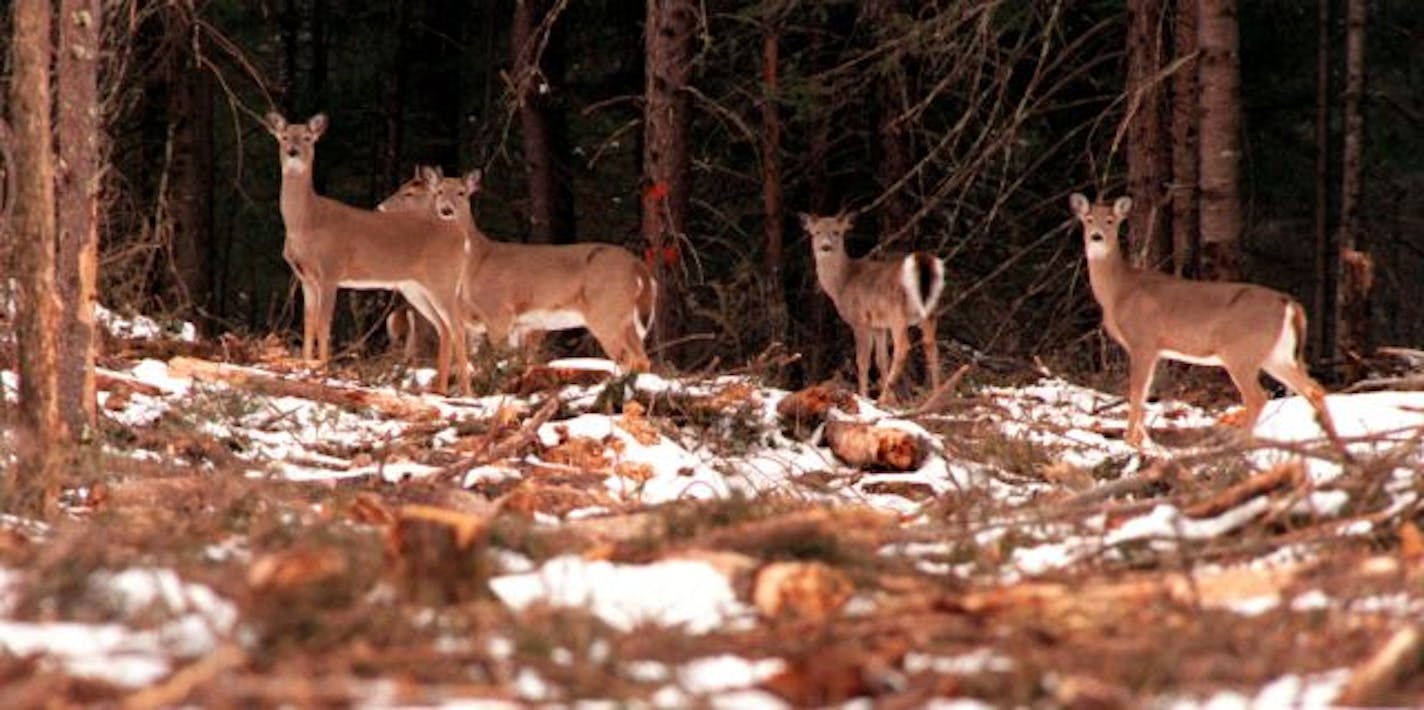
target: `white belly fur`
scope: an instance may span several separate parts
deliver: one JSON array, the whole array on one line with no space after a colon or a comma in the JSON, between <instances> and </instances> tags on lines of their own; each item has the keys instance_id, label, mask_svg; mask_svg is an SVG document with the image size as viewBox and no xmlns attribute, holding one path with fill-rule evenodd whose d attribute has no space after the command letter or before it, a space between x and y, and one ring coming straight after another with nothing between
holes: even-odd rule
<instances>
[{"instance_id":1,"label":"white belly fur","mask_svg":"<svg viewBox=\"0 0 1424 710\"><path fill-rule=\"evenodd\" d=\"M551 331L585 327L586 321L580 312L573 310L534 310L519 314L514 323L514 328L526 331Z\"/></svg>"},{"instance_id":2,"label":"white belly fur","mask_svg":"<svg viewBox=\"0 0 1424 710\"><path fill-rule=\"evenodd\" d=\"M344 280L339 282L339 287L358 290L400 290L405 282L391 281L384 281Z\"/></svg>"},{"instance_id":3,"label":"white belly fur","mask_svg":"<svg viewBox=\"0 0 1424 710\"><path fill-rule=\"evenodd\" d=\"M1197 365L1217 366L1220 367L1224 364L1220 358L1214 355L1203 357L1189 355L1174 351L1168 350L1161 350L1160 356L1167 359Z\"/></svg>"}]
</instances>

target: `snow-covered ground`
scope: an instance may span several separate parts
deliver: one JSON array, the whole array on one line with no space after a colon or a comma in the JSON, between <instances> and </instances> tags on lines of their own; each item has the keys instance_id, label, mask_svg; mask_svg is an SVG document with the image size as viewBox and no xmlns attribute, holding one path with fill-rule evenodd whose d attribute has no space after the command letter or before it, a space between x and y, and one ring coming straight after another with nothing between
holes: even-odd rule
<instances>
[{"instance_id":1,"label":"snow-covered ground","mask_svg":"<svg viewBox=\"0 0 1424 710\"><path fill-rule=\"evenodd\" d=\"M1008 584L1072 568L1085 560L1110 561L1141 545L1160 550L1225 536L1266 517L1308 513L1326 521L1342 513L1339 536L1374 534L1370 521L1415 504L1424 420L1424 393L1394 392L1329 396L1328 405L1352 455L1359 461L1388 462L1389 471L1369 501L1357 500L1339 460L1329 456L1311 409L1297 397L1272 400L1255 431L1259 445L1235 455L1247 468L1259 471L1292 459L1303 459L1312 486L1288 500L1259 496L1202 518L1166 501L1122 513L1085 515L1073 520L1038 519L1037 514L1065 491L1052 476L1003 475L993 460L967 455L952 437L933 434L942 425L974 423L1036 450L1049 464L1083 472L1111 469L1113 478L1138 476L1153 462L1120 440L1125 414L1116 397L1049 376L1025 387L980 389L981 407L910 419L859 399L858 414L832 414L905 430L932 444L921 466L908 472L860 472L839 462L818 435L802 441L783 432L775 408L788 393L743 377L717 377L693 382L643 374L622 392L625 401L680 397L719 402L725 413L717 422L678 426L641 406L612 415L594 409L606 385L569 385L556 392L565 413L538 427L528 454L471 469L461 479L466 487L507 486L551 470L601 478L588 507L535 517L546 526L642 510L680 500L772 495L881 510L909 529L931 523L934 509L946 495L988 494L1002 513L957 538L896 543L879 550L882 556L909 559L924 575L983 585ZM393 485L440 471L431 452L469 452L464 423L538 409L548 392L521 399L503 394L467 399L407 394L450 417L444 427L293 397L268 397L175 375L162 360L132 362L121 374L158 389L158 396L134 392L104 408L105 416L126 427L144 428L166 418L189 422L195 431L224 442L251 476L299 483L361 479ZM162 569L131 568L89 579L89 593L103 601L111 619L100 623L56 619L0 620L0 649L19 655L37 655L73 674L139 687L167 676L179 661L200 656L222 643L245 643L243 625L233 606L210 589ZM756 614L725 571L702 560L669 558L638 565L563 555L533 565L517 554L505 554L489 586L513 614L534 605L583 608L617 631L666 626L691 634L756 626ZM784 667L778 659L721 655L672 666L650 662L632 663L626 672L665 686L650 699L654 706L673 707L700 700L723 706L781 706L760 684ZM1328 704L1344 680L1341 671L1311 677L1286 676L1253 692L1160 699L1163 707L1231 707ZM902 659L903 673L1008 673L1016 662L990 647L953 657L914 652ZM1221 413L1162 401L1150 406L1149 425L1157 429L1213 427ZM1280 608L1302 611L1339 605L1320 590L1292 597L1243 602L1230 610L1247 617ZM121 337L192 337L188 332L106 314L100 321ZM561 698L534 669L517 672L517 694L526 701ZM13 616L12 590L25 582L25 569L0 570L0 618ZM969 552L998 545L1005 553L999 565L989 569ZM556 363L563 368L612 370L606 360L586 359ZM133 457L178 456L169 452L131 451ZM1402 608L1422 608L1417 596L1398 601ZM1191 446L1165 455L1202 453ZM1265 554L1255 564L1285 559ZM125 622L142 616L142 628Z\"/></svg>"}]
</instances>

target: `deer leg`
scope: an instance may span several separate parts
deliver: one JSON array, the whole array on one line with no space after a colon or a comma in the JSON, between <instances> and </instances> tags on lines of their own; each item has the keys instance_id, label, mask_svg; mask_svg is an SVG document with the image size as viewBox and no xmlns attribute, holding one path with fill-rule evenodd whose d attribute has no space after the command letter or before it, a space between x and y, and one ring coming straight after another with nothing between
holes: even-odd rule
<instances>
[{"instance_id":1,"label":"deer leg","mask_svg":"<svg viewBox=\"0 0 1424 710\"><path fill-rule=\"evenodd\" d=\"M858 389L860 396L868 398L868 379L872 333L870 327L853 327Z\"/></svg>"},{"instance_id":2,"label":"deer leg","mask_svg":"<svg viewBox=\"0 0 1424 710\"><path fill-rule=\"evenodd\" d=\"M413 362L418 354L421 327L418 315L414 309L408 306L400 313L405 325L405 334L404 351L407 361Z\"/></svg>"},{"instance_id":3,"label":"deer leg","mask_svg":"<svg viewBox=\"0 0 1424 710\"><path fill-rule=\"evenodd\" d=\"M920 323L921 338L925 353L926 367L929 372L932 392L937 392L940 385L940 374L938 360L938 350L935 323L931 318L927 318Z\"/></svg>"},{"instance_id":4,"label":"deer leg","mask_svg":"<svg viewBox=\"0 0 1424 710\"><path fill-rule=\"evenodd\" d=\"M888 375L884 375L880 401L889 402L895 400L894 386L902 373L910 348L910 344L907 325L901 324L891 328L889 334L893 339L892 360ZM886 336L882 335L882 339Z\"/></svg>"},{"instance_id":5,"label":"deer leg","mask_svg":"<svg viewBox=\"0 0 1424 710\"><path fill-rule=\"evenodd\" d=\"M1325 389L1309 375L1300 363L1292 361L1287 363L1268 362L1265 366L1266 372L1274 378L1308 401L1316 412L1323 429L1333 446L1343 453L1345 451L1325 402Z\"/></svg>"},{"instance_id":6,"label":"deer leg","mask_svg":"<svg viewBox=\"0 0 1424 710\"><path fill-rule=\"evenodd\" d=\"M326 364L330 359L330 340L335 307L337 298L337 288L333 286L329 287L324 286L319 289L318 302L318 310L317 333L319 345L318 352L319 363Z\"/></svg>"},{"instance_id":7,"label":"deer leg","mask_svg":"<svg viewBox=\"0 0 1424 710\"><path fill-rule=\"evenodd\" d=\"M316 343L316 328L319 311L318 307L319 293L314 284L303 278L300 282L303 296L303 325L302 348L302 359L308 363L312 360Z\"/></svg>"},{"instance_id":8,"label":"deer leg","mask_svg":"<svg viewBox=\"0 0 1424 710\"><path fill-rule=\"evenodd\" d=\"M445 300L445 317L448 322L452 351L451 366L455 368L460 394L464 396L472 395L471 377L468 359L467 341L463 321L459 314L459 305L458 298L451 297Z\"/></svg>"},{"instance_id":9,"label":"deer leg","mask_svg":"<svg viewBox=\"0 0 1424 710\"><path fill-rule=\"evenodd\" d=\"M1145 403L1150 393L1157 363L1157 357L1134 357L1129 353L1129 413L1125 440L1134 447L1140 448L1146 437L1146 428L1144 424Z\"/></svg>"},{"instance_id":10,"label":"deer leg","mask_svg":"<svg viewBox=\"0 0 1424 710\"><path fill-rule=\"evenodd\" d=\"M424 289L413 288L401 292L414 309L427 321L434 326L438 335L438 343L436 362L437 373L435 391L442 393L447 392L449 370L448 363L451 354L450 333L450 326L445 317L436 307Z\"/></svg>"},{"instance_id":11,"label":"deer leg","mask_svg":"<svg viewBox=\"0 0 1424 710\"><path fill-rule=\"evenodd\" d=\"M1228 363L1226 367L1231 378L1241 395L1245 411L1239 423L1240 427L1247 436L1251 435L1262 410L1269 397L1259 381L1259 368L1242 365L1238 363Z\"/></svg>"}]
</instances>

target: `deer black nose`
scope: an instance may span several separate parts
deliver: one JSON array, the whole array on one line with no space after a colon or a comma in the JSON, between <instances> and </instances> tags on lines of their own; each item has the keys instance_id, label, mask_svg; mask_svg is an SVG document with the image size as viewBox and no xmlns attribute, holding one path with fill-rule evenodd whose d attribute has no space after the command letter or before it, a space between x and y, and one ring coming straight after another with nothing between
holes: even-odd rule
<instances>
[{"instance_id":1,"label":"deer black nose","mask_svg":"<svg viewBox=\"0 0 1424 710\"><path fill-rule=\"evenodd\" d=\"M1091 241L1096 242L1102 242L1105 238L1100 234L1093 234L1091 237Z\"/></svg>"},{"instance_id":2,"label":"deer black nose","mask_svg":"<svg viewBox=\"0 0 1424 710\"><path fill-rule=\"evenodd\" d=\"M286 154L289 157L294 157L292 158L298 157L299 151L294 147L287 149Z\"/></svg>"},{"instance_id":3,"label":"deer black nose","mask_svg":"<svg viewBox=\"0 0 1424 710\"><path fill-rule=\"evenodd\" d=\"M454 208L447 206L441 206L438 211L439 215L443 218L448 219L455 217L455 212Z\"/></svg>"}]
</instances>

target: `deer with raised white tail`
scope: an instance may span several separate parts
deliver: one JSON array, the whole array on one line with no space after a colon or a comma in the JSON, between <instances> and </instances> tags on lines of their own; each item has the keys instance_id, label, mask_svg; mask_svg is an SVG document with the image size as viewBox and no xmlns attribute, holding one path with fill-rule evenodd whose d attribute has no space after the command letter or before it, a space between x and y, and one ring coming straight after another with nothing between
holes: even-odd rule
<instances>
[{"instance_id":1,"label":"deer with raised white tail","mask_svg":"<svg viewBox=\"0 0 1424 710\"><path fill-rule=\"evenodd\" d=\"M446 177L436 168L422 168L420 177L405 184L377 208L391 213L422 208L459 227L468 239L462 290L466 323L472 330L483 329L491 340L518 345L528 334L586 327L609 358L628 371L646 371L650 364L642 343L653 318L657 284L645 264L623 248L599 242L562 245L519 244L493 241L476 226L469 200L480 188L480 171L474 171L463 177Z\"/></svg>"},{"instance_id":2,"label":"deer with raised white tail","mask_svg":"<svg viewBox=\"0 0 1424 710\"><path fill-rule=\"evenodd\" d=\"M852 259L846 254L844 238L853 224L854 214L848 212L837 215L823 216L798 213L804 229L810 237L818 281L854 334L858 386L861 396L867 396L872 351L881 379L880 401L893 400L893 386L903 370L911 347L908 330L910 326L919 326L924 347L926 363L933 389L940 387L934 309L944 289L944 264L940 259L924 252L916 252L894 260ZM893 345L892 354L886 353L887 337Z\"/></svg>"},{"instance_id":3,"label":"deer with raised white tail","mask_svg":"<svg viewBox=\"0 0 1424 710\"><path fill-rule=\"evenodd\" d=\"M327 363L330 355L330 329L339 288L396 290L436 327L440 337L436 390L446 392L451 362L455 363L462 392L469 392L464 329L459 297L465 244L463 231L429 215L384 213L359 208L316 194L312 180L316 144L328 125L324 114L318 114L305 123L290 124L276 112L266 115L266 126L278 142L282 175L280 207L286 232L283 255L300 280L303 293L303 359Z\"/></svg>"},{"instance_id":4,"label":"deer with raised white tail","mask_svg":"<svg viewBox=\"0 0 1424 710\"><path fill-rule=\"evenodd\" d=\"M1129 369L1127 442L1140 447L1146 437L1143 412L1159 358L1225 368L1242 396L1245 411L1239 423L1249 436L1268 398L1258 379L1262 370L1307 400L1316 411L1325 432L1336 448L1342 447L1325 403L1325 391L1307 372L1299 352L1306 336L1306 315L1303 306L1289 296L1261 286L1243 283L1194 281L1128 265L1119 246L1119 229L1133 206L1131 198L1121 197L1111 203L1091 203L1083 194L1070 195L1070 209L1081 224L1092 292L1102 309L1104 329L1128 352Z\"/></svg>"}]
</instances>

